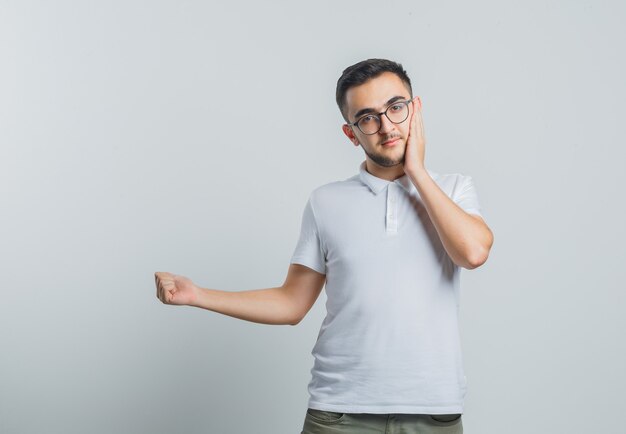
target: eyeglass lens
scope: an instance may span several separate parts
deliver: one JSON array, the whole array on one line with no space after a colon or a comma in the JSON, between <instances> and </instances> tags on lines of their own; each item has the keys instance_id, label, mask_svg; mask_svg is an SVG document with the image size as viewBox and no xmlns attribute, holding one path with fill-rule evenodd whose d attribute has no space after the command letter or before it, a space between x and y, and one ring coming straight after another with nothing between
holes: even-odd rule
<instances>
[{"instance_id":1,"label":"eyeglass lens","mask_svg":"<svg viewBox=\"0 0 626 434\"><path fill-rule=\"evenodd\" d=\"M409 111L408 104L403 102L401 103L395 103L387 108L388 109L384 112L390 121L397 124L402 122L408 118ZM373 134L379 131L381 126L381 121L378 115L366 115L359 120L357 124L358 128L365 134Z\"/></svg>"}]
</instances>

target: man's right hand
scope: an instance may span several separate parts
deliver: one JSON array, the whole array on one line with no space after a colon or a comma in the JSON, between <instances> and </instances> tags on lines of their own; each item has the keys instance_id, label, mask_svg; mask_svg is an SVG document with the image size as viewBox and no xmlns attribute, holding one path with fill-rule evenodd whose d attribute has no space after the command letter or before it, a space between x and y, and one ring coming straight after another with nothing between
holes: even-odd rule
<instances>
[{"instance_id":1,"label":"man's right hand","mask_svg":"<svg viewBox=\"0 0 626 434\"><path fill-rule=\"evenodd\" d=\"M239 291L226 291L215 289L198 287L192 281L185 277L165 272L155 272L157 291L157 296L164 304L188 305L205 309L248 321L266 324L297 325L316 301L324 285L326 276L306 266L291 262L284 285L277 287Z\"/></svg>"},{"instance_id":2,"label":"man's right hand","mask_svg":"<svg viewBox=\"0 0 626 434\"><path fill-rule=\"evenodd\" d=\"M191 280L183 276L165 272L155 272L155 280L157 291L157 296L164 304L177 305L192 305L197 301L199 289Z\"/></svg>"}]
</instances>

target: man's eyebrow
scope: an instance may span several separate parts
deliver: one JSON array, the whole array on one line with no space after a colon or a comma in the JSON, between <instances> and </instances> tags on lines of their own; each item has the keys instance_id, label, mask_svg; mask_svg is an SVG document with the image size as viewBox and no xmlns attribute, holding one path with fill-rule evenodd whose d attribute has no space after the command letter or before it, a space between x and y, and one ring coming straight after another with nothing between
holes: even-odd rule
<instances>
[{"instance_id":1,"label":"man's eyebrow","mask_svg":"<svg viewBox=\"0 0 626 434\"><path fill-rule=\"evenodd\" d=\"M373 112L377 113L377 111L373 108L365 108L360 110L354 115L355 119L357 119L363 115L367 113L369 113ZM389 105L399 100L405 100L410 99L404 96L395 96L390 99L389 99L385 105Z\"/></svg>"}]
</instances>

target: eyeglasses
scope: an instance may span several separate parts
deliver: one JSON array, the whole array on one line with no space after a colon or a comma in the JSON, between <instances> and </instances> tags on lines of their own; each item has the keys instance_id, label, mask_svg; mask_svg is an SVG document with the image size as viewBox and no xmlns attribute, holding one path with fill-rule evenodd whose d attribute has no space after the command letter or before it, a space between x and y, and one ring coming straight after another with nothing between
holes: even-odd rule
<instances>
[{"instance_id":1,"label":"eyeglasses","mask_svg":"<svg viewBox=\"0 0 626 434\"><path fill-rule=\"evenodd\" d=\"M361 132L366 135L370 135L378 133L382 127L381 116L384 115L389 119L389 121L395 124L399 124L403 122L408 118L409 112L409 105L412 100L408 100L404 101L398 101L389 106L385 111L375 114L366 114L353 123L348 123L349 127L356 125Z\"/></svg>"}]
</instances>

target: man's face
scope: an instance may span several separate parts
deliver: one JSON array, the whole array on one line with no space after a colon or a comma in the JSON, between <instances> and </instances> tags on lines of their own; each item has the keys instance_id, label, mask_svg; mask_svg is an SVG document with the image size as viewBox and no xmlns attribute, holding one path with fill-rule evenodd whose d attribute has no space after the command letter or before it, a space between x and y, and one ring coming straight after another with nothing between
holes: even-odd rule
<instances>
[{"instance_id":1,"label":"man's face","mask_svg":"<svg viewBox=\"0 0 626 434\"><path fill-rule=\"evenodd\" d=\"M363 134L356 125L352 126L345 124L341 127L344 132L356 146L360 144L367 156L375 163L384 167L390 167L403 164L411 117L413 109L409 103L409 115L404 122L397 124L392 123L386 116L381 115L381 128L377 133L369 135ZM411 96L406 86L396 74L390 72L386 72L358 86L350 88L346 94L346 114L350 123L357 121L366 113L377 114L384 111L395 102L409 100Z\"/></svg>"}]
</instances>

